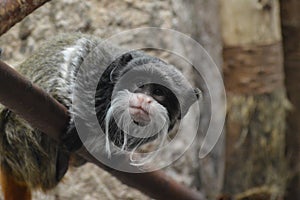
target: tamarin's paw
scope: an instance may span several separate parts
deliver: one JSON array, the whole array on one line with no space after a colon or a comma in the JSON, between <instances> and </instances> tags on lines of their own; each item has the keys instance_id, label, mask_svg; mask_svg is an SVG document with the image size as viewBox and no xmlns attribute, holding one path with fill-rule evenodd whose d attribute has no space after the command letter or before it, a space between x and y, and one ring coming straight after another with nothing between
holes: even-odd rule
<instances>
[{"instance_id":1,"label":"tamarin's paw","mask_svg":"<svg viewBox=\"0 0 300 200\"><path fill-rule=\"evenodd\" d=\"M74 122L72 122L68 128L68 129L65 135L63 136L62 141L64 145L69 152L74 152L81 148L83 144L77 132ZM69 155L68 161L69 163L68 164L74 167L78 167L81 166L87 162L85 159L76 154L72 153L70 154ZM58 177L62 177L66 171L64 173L64 166L63 166L59 168L58 173Z\"/></svg>"},{"instance_id":2,"label":"tamarin's paw","mask_svg":"<svg viewBox=\"0 0 300 200\"><path fill-rule=\"evenodd\" d=\"M58 150L58 153L56 163L56 180L59 182L63 177L67 171L68 169L70 157L70 153L65 150L65 149L62 148Z\"/></svg>"},{"instance_id":3,"label":"tamarin's paw","mask_svg":"<svg viewBox=\"0 0 300 200\"><path fill-rule=\"evenodd\" d=\"M66 133L62 138L62 141L65 146L70 152L74 152L78 150L82 147L83 144L79 136L74 123L73 121L68 128L67 132Z\"/></svg>"}]
</instances>

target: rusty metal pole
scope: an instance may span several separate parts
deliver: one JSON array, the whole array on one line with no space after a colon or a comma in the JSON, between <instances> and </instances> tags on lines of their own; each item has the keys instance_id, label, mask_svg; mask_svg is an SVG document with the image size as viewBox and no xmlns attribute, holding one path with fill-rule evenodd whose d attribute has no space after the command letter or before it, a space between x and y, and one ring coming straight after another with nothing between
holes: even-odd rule
<instances>
[{"instance_id":1,"label":"rusty metal pole","mask_svg":"<svg viewBox=\"0 0 300 200\"><path fill-rule=\"evenodd\" d=\"M66 108L49 95L26 79L12 68L0 60L0 102L11 110L19 115L29 122L34 127L45 133L52 138L59 142L62 135L68 125L69 119L68 112ZM110 173L124 183L139 190L144 193L153 198L164 200L204 200L203 195L179 184L165 175L160 171L144 173L129 173L115 170L104 165L93 157L83 146L82 148L76 152L76 153L90 162L95 164Z\"/></svg>"}]
</instances>

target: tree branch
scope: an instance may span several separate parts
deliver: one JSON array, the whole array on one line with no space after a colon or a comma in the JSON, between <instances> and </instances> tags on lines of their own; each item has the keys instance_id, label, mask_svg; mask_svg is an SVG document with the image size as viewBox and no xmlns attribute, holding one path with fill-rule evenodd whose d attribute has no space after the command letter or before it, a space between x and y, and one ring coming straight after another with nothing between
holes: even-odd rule
<instances>
[{"instance_id":1,"label":"tree branch","mask_svg":"<svg viewBox=\"0 0 300 200\"><path fill-rule=\"evenodd\" d=\"M50 0L21 0L23 1L17 0L0 0L0 25L1 23L0 30L0 35L1 35L7 31L13 26L24 18L38 8Z\"/></svg>"},{"instance_id":2,"label":"tree branch","mask_svg":"<svg viewBox=\"0 0 300 200\"><path fill-rule=\"evenodd\" d=\"M59 142L61 137L69 123L69 118L67 109L53 98L20 75L20 74L0 60L0 102L11 110L19 115L29 122L32 126L37 128L52 138ZM76 153L90 162L95 164L110 173L124 183L139 190L153 198L165 200L165 199L180 200L204 200L203 195L177 183L159 171L144 173L128 173L115 170L106 166L96 159L83 147L78 151ZM125 162L125 158L120 157L120 163Z\"/></svg>"}]
</instances>

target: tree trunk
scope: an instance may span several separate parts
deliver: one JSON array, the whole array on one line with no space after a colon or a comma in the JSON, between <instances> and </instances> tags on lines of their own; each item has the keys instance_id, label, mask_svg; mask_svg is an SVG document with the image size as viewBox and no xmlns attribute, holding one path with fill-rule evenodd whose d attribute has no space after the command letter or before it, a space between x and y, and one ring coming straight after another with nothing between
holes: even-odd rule
<instances>
[{"instance_id":1,"label":"tree trunk","mask_svg":"<svg viewBox=\"0 0 300 200\"><path fill-rule=\"evenodd\" d=\"M279 15L279 4L277 0L272 1L264 0L221 0L221 4L222 34L224 46L223 54L224 58L224 75L227 92L228 114L226 125L226 155L225 174L224 193L232 195L236 199L278 199L282 198L284 193L286 182L285 137L285 126L286 110L289 105L286 99L284 84L282 47L281 42L281 35Z\"/></svg>"},{"instance_id":2,"label":"tree trunk","mask_svg":"<svg viewBox=\"0 0 300 200\"><path fill-rule=\"evenodd\" d=\"M186 45L181 45L187 49L185 53L190 58L192 62L201 64L201 68L207 71L207 74L211 74L211 63L210 56L219 68L221 68L222 62L222 45L220 29L219 12L219 1L195 0L172 0L172 4L177 23L173 28L184 33L189 35L203 46L209 55L199 55L199 52L191 47ZM201 147L209 125L211 120L215 120L217 119L212 119L210 104L211 93L218 93L220 90L208 91L207 84L199 75L196 71L191 73L194 75L188 78L193 79L194 77L196 86L201 89L203 93L203 97L200 104L201 118L197 137L192 147L179 161L174 164L175 166L182 162L186 163L180 167L183 168L188 162L187 155L193 155L189 158L193 160L192 165L189 170L192 180L192 185L198 189L210 199L216 199L222 188L224 172L224 147L225 141L223 136L221 136L211 152L204 158L199 159L199 151ZM215 77L205 77L215 82ZM218 110L221 110L223 105L216 105L219 106Z\"/></svg>"},{"instance_id":3,"label":"tree trunk","mask_svg":"<svg viewBox=\"0 0 300 200\"><path fill-rule=\"evenodd\" d=\"M299 0L281 0L281 15L283 38L284 57L285 57L284 63L286 79L286 87L288 96L293 106L292 110L289 114L287 120L287 133L286 137L287 143L287 155L291 162L292 178L291 182L289 182L287 190L286 198L291 200L296 199L300 199L300 160L299 162L300 154L300 92L299 94L300 88L299 80L300 78L300 43L299 45L300 37L300 4Z\"/></svg>"},{"instance_id":4,"label":"tree trunk","mask_svg":"<svg viewBox=\"0 0 300 200\"><path fill-rule=\"evenodd\" d=\"M223 186L224 176L224 166L225 136L223 132L217 143L209 154L203 158L199 158L199 150L203 143L209 125L212 120L219 120L212 117L211 104L211 94L220 92L217 90L208 91L206 85L211 83L205 83L202 78L195 76L196 86L202 89L203 95L200 105L201 105L201 115L198 135L194 147L196 154L195 158L196 174L194 182L197 187L204 193L207 195L208 199L215 199L220 193ZM185 0L191 21L189 24L191 28L192 37L198 41L208 53L215 63L221 72L221 68L223 60L222 55L222 45L219 16L219 9L220 5L219 1L193 0L186 1ZM210 61L194 52L193 59L196 63L201 63L201 67L206 70L212 72ZM222 110L224 105L219 104L217 109L218 110ZM215 77L211 77L212 82L216 82ZM216 84L214 87L218 87ZM213 94L218 95L220 94Z\"/></svg>"}]
</instances>

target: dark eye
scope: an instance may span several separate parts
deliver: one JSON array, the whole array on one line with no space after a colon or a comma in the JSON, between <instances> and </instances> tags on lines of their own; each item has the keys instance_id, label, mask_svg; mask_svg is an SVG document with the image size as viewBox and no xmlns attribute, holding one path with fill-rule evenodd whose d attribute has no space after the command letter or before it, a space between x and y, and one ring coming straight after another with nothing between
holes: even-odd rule
<instances>
[{"instance_id":1,"label":"dark eye","mask_svg":"<svg viewBox=\"0 0 300 200\"><path fill-rule=\"evenodd\" d=\"M153 90L153 95L160 96L164 96L164 94L163 90L162 90L158 88Z\"/></svg>"},{"instance_id":2,"label":"dark eye","mask_svg":"<svg viewBox=\"0 0 300 200\"><path fill-rule=\"evenodd\" d=\"M146 86L143 84L138 84L138 86L137 84L138 88L144 88Z\"/></svg>"}]
</instances>

